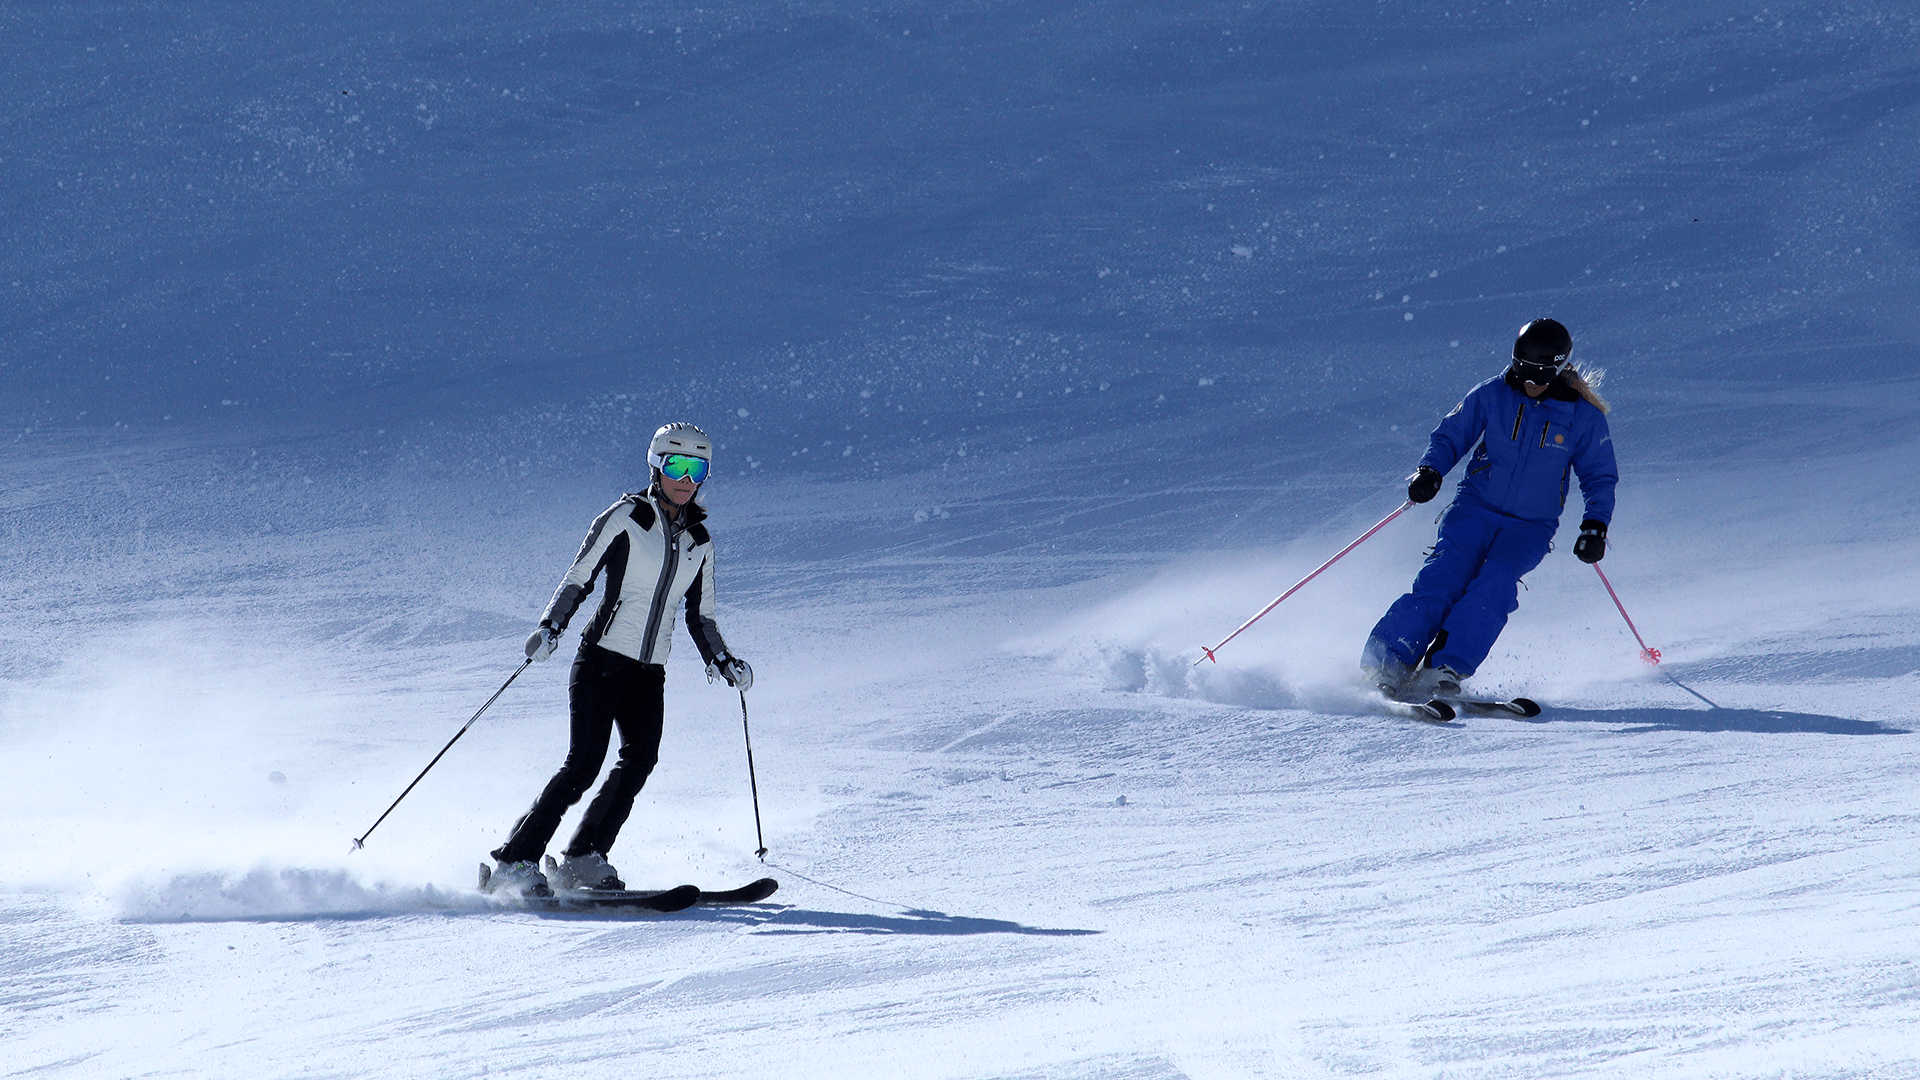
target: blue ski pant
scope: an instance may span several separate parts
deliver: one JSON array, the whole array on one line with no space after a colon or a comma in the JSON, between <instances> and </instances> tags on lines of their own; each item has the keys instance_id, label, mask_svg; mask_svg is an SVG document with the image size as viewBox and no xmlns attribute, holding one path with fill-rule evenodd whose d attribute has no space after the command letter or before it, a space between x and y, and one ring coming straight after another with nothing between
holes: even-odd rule
<instances>
[{"instance_id":1,"label":"blue ski pant","mask_svg":"<svg viewBox=\"0 0 1920 1080\"><path fill-rule=\"evenodd\" d=\"M1446 632L1445 642L1430 660L1433 667L1448 666L1464 677L1476 672L1518 605L1519 579L1540 564L1550 548L1555 525L1514 517L1475 504L1456 501L1444 514L1436 543L1409 592L1399 598L1373 628L1368 653L1384 653L1417 668L1441 630Z\"/></svg>"}]
</instances>

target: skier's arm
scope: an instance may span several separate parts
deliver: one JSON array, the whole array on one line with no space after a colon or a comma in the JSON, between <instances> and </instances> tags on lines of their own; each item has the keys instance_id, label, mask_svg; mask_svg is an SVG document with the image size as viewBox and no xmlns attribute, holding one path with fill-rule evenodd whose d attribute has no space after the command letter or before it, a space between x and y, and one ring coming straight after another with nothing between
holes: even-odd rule
<instances>
[{"instance_id":1,"label":"skier's arm","mask_svg":"<svg viewBox=\"0 0 1920 1080\"><path fill-rule=\"evenodd\" d=\"M593 591L593 580L598 573L606 551L619 530L612 525L613 517L628 505L624 498L595 519L577 555L541 618L541 624L563 631L583 599Z\"/></svg>"},{"instance_id":2,"label":"skier's arm","mask_svg":"<svg viewBox=\"0 0 1920 1080\"><path fill-rule=\"evenodd\" d=\"M1584 520L1600 522L1603 526L1610 523L1615 501L1615 489L1618 478L1617 464L1606 417L1595 409L1593 425L1572 463L1585 501Z\"/></svg>"},{"instance_id":3,"label":"skier's arm","mask_svg":"<svg viewBox=\"0 0 1920 1080\"><path fill-rule=\"evenodd\" d=\"M699 573L686 593L685 617L689 632L705 663L712 665L718 657L729 655L726 643L719 631L715 617L713 553L709 546Z\"/></svg>"},{"instance_id":4,"label":"skier's arm","mask_svg":"<svg viewBox=\"0 0 1920 1080\"><path fill-rule=\"evenodd\" d=\"M1485 428L1486 383L1469 393L1436 427L1430 436L1429 448L1419 464L1444 476L1479 440Z\"/></svg>"}]
</instances>

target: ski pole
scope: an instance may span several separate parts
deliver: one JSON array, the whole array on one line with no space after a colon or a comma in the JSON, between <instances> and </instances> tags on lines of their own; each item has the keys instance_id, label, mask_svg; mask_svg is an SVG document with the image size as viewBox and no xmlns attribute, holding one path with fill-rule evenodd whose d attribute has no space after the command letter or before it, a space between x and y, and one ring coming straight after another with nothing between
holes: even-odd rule
<instances>
[{"instance_id":1,"label":"ski pole","mask_svg":"<svg viewBox=\"0 0 1920 1080\"><path fill-rule=\"evenodd\" d=\"M1592 565L1626 623L1641 647L1640 657L1648 663L1657 666L1662 658L1659 650L1648 647L1631 620L1606 576L1596 561Z\"/></svg>"},{"instance_id":2,"label":"ski pole","mask_svg":"<svg viewBox=\"0 0 1920 1080\"><path fill-rule=\"evenodd\" d=\"M1211 660L1217 664L1216 652L1313 579L1415 504L1410 498L1396 509L1291 587L1210 649L1203 646L1203 657L1192 662L1196 666L1203 660Z\"/></svg>"},{"instance_id":3,"label":"ski pole","mask_svg":"<svg viewBox=\"0 0 1920 1080\"><path fill-rule=\"evenodd\" d=\"M529 657L522 664L455 734L452 738L381 815L365 833L353 840L353 850L361 849L366 839L385 819L437 763L444 755L487 709L533 661Z\"/></svg>"},{"instance_id":4,"label":"ski pole","mask_svg":"<svg viewBox=\"0 0 1920 1080\"><path fill-rule=\"evenodd\" d=\"M741 690L740 695L742 709L743 729L756 827L756 836L759 846L755 855L763 862L768 851L764 841L752 751L745 692Z\"/></svg>"}]
</instances>

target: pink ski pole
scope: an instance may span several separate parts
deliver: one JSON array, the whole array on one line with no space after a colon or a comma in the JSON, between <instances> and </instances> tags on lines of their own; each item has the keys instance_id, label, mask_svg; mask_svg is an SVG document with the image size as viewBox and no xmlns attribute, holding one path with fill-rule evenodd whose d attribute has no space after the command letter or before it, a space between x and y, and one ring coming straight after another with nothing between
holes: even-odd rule
<instances>
[{"instance_id":1,"label":"pink ski pole","mask_svg":"<svg viewBox=\"0 0 1920 1080\"><path fill-rule=\"evenodd\" d=\"M1202 647L1205 655L1193 662L1196 667L1202 660L1211 660L1217 664L1215 653L1274 608L1413 505L1410 498L1397 509L1377 523L1283 593L1211 648Z\"/></svg>"},{"instance_id":2,"label":"pink ski pole","mask_svg":"<svg viewBox=\"0 0 1920 1080\"><path fill-rule=\"evenodd\" d=\"M1661 655L1658 650L1648 647L1624 609L1608 579L1597 562L1592 564L1604 586L1641 647L1640 657L1649 664L1656 665L1660 663Z\"/></svg>"}]
</instances>

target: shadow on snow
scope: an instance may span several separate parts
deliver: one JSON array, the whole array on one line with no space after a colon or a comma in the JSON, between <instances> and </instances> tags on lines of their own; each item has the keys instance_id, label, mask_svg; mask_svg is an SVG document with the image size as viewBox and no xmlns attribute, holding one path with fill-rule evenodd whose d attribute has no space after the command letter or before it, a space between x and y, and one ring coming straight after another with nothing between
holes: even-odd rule
<instances>
[{"instance_id":1,"label":"shadow on snow","mask_svg":"<svg viewBox=\"0 0 1920 1080\"><path fill-rule=\"evenodd\" d=\"M297 912L146 914L123 916L119 921L127 923L298 923L363 921L422 916L529 915L552 921L603 922L645 921L738 923L758 926L762 933L802 934L839 933L880 935L963 936L998 934L1033 936L1088 936L1104 932L1090 929L1033 927L1007 920L955 916L931 910L907 910L896 916L867 915L764 905L747 905L666 913L637 910L554 910L470 901L458 904L432 904L413 907Z\"/></svg>"},{"instance_id":2,"label":"shadow on snow","mask_svg":"<svg viewBox=\"0 0 1920 1080\"><path fill-rule=\"evenodd\" d=\"M1636 708L1617 710L1589 710L1555 707L1534 718L1515 718L1518 722L1536 724L1575 722L1629 726L1616 728L1619 733L1638 733L1658 731L1739 732L1774 734L1893 735L1912 733L1906 729L1887 726L1878 722L1807 713L1713 707L1708 709Z\"/></svg>"},{"instance_id":3,"label":"shadow on snow","mask_svg":"<svg viewBox=\"0 0 1920 1080\"><path fill-rule=\"evenodd\" d=\"M990 934L1005 934L1035 936L1088 936L1103 932L1089 929L1031 927L1013 921L948 915L937 911L907 910L896 917L789 908L763 922L760 933L808 934L813 933L845 933L878 935L964 936Z\"/></svg>"}]
</instances>

